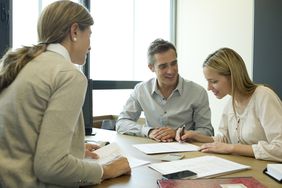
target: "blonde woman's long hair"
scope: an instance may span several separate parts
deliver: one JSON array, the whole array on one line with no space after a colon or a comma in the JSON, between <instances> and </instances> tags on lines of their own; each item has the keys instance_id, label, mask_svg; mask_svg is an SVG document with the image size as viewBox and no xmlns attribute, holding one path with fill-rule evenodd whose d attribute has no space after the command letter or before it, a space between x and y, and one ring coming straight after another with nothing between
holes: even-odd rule
<instances>
[{"instance_id":1,"label":"blonde woman's long hair","mask_svg":"<svg viewBox=\"0 0 282 188\"><path fill-rule=\"evenodd\" d=\"M234 97L239 93L245 95L252 95L254 92L257 86L257 84L253 83L250 78L247 71L245 64L242 58L238 53L233 50L229 48L221 48L208 56L206 60L204 61L203 66L204 67L208 67L214 70L219 74L225 76L230 76L231 82L231 87L232 91L231 92L233 108L235 115L236 115L235 105L235 101Z\"/></svg>"},{"instance_id":2,"label":"blonde woman's long hair","mask_svg":"<svg viewBox=\"0 0 282 188\"><path fill-rule=\"evenodd\" d=\"M50 4L44 9L39 18L37 28L39 44L32 46L24 46L14 51L10 50L4 55L0 61L0 93L12 83L15 79L18 74L26 64L46 50L48 44L55 43L61 43L67 36L70 30L71 24L77 23L80 29L83 30L90 26L94 23L93 19L87 9L81 5L77 3L71 1L65 0L61 0Z\"/></svg>"}]
</instances>

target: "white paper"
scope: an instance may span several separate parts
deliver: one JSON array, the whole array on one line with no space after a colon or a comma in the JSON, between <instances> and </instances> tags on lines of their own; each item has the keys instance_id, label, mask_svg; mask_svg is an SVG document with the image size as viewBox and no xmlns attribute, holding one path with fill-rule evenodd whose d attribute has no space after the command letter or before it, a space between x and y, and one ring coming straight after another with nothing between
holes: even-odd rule
<instances>
[{"instance_id":1,"label":"white paper","mask_svg":"<svg viewBox=\"0 0 282 188\"><path fill-rule=\"evenodd\" d=\"M143 152L147 154L157 154L162 153L179 152L198 151L199 149L199 147L195 145L187 143L169 142L171 143L162 143L144 144L137 144L133 145L134 147Z\"/></svg>"},{"instance_id":2,"label":"white paper","mask_svg":"<svg viewBox=\"0 0 282 188\"><path fill-rule=\"evenodd\" d=\"M150 164L149 166L162 174L167 174L185 170L189 170L194 172L198 174L197 175L196 178L209 177L211 177L217 175L229 173L245 169L249 169L251 167L249 166L248 166L233 162L228 160L213 156L205 156L201 157L198 157L189 159L185 159L178 161L166 162Z\"/></svg>"},{"instance_id":3,"label":"white paper","mask_svg":"<svg viewBox=\"0 0 282 188\"><path fill-rule=\"evenodd\" d=\"M108 145L107 145L96 150L94 151L99 155L99 159L93 159L87 158L83 159L92 162L96 162L100 164L105 164L111 161L120 156L124 156L127 157L130 167L132 168L147 164L151 163L148 161L141 160L125 154L116 143L112 143Z\"/></svg>"},{"instance_id":4,"label":"white paper","mask_svg":"<svg viewBox=\"0 0 282 188\"><path fill-rule=\"evenodd\" d=\"M282 180L282 164L267 164L267 169L266 173L267 173L276 179L280 181Z\"/></svg>"},{"instance_id":5,"label":"white paper","mask_svg":"<svg viewBox=\"0 0 282 188\"><path fill-rule=\"evenodd\" d=\"M134 157L128 156L127 157L128 161L131 168L133 168L144 165L151 163L148 161L141 160Z\"/></svg>"},{"instance_id":6,"label":"white paper","mask_svg":"<svg viewBox=\"0 0 282 188\"><path fill-rule=\"evenodd\" d=\"M248 188L243 184L220 184L221 188Z\"/></svg>"}]
</instances>

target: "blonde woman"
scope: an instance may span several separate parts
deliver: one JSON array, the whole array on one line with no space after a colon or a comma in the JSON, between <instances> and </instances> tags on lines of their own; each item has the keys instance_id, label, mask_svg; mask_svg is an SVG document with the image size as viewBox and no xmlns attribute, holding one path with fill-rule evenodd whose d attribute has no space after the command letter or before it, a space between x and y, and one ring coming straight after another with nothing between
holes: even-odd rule
<instances>
[{"instance_id":1,"label":"blonde woman","mask_svg":"<svg viewBox=\"0 0 282 188\"><path fill-rule=\"evenodd\" d=\"M39 43L31 47L23 47L15 51L7 52L0 62L0 167L0 187L76 187L100 183L103 179L113 178L131 172L127 159L123 157L102 166L96 163L87 162L83 159L85 155L93 158L98 157L90 151L97 149L97 145L90 145L84 146L84 123L82 113L82 107L87 86L87 78L74 66L84 64L86 55L90 49L91 26L93 22L91 15L82 5L69 1L57 1L44 8L38 22L38 31Z\"/></svg>"},{"instance_id":2,"label":"blonde woman","mask_svg":"<svg viewBox=\"0 0 282 188\"><path fill-rule=\"evenodd\" d=\"M191 140L208 143L201 146L201 152L209 152L241 155L253 157L257 159L276 161L282 161L282 106L281 101L274 91L269 88L262 85L258 85L252 82L249 77L243 60L238 53L231 49L227 48L222 48L207 57L203 65L204 76L208 82L208 90L212 91L219 100L227 95L231 95L231 98L224 109L219 127L219 134L213 137L208 137L196 132L185 131L185 135L181 136L177 133L176 140Z\"/></svg>"}]
</instances>

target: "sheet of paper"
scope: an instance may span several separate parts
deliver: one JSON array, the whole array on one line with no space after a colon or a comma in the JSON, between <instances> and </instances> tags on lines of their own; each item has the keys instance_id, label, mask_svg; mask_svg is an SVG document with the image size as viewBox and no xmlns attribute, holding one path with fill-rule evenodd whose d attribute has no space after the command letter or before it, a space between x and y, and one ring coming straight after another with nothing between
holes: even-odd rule
<instances>
[{"instance_id":1,"label":"sheet of paper","mask_svg":"<svg viewBox=\"0 0 282 188\"><path fill-rule=\"evenodd\" d=\"M282 164L267 164L267 169L266 173L267 173L279 181L281 181L282 179Z\"/></svg>"},{"instance_id":2,"label":"sheet of paper","mask_svg":"<svg viewBox=\"0 0 282 188\"><path fill-rule=\"evenodd\" d=\"M147 154L157 154L161 153L178 152L183 152L194 151L198 151L199 149L199 147L195 145L187 143L169 142L171 143L161 143L143 144L137 144L133 145L134 147L143 152Z\"/></svg>"},{"instance_id":3,"label":"sheet of paper","mask_svg":"<svg viewBox=\"0 0 282 188\"><path fill-rule=\"evenodd\" d=\"M201 157L198 157L189 159L185 159L178 161L166 162L150 164L149 166L162 174L167 174L185 170L189 170L197 173L197 177L196 178L208 177L212 177L217 175L229 173L241 170L251 168L248 166L244 165L227 160L219 157L211 156L205 156Z\"/></svg>"},{"instance_id":4,"label":"sheet of paper","mask_svg":"<svg viewBox=\"0 0 282 188\"><path fill-rule=\"evenodd\" d=\"M140 166L141 166L151 163L148 161L146 161L135 158L136 157L127 156L127 158L129 162L130 167L133 168Z\"/></svg>"},{"instance_id":5,"label":"sheet of paper","mask_svg":"<svg viewBox=\"0 0 282 188\"><path fill-rule=\"evenodd\" d=\"M120 156L124 156L127 157L129 164L131 168L137 167L143 165L151 163L148 161L141 160L131 156L125 154L116 143L112 143L110 144L105 146L100 148L100 149L94 151L99 155L99 159L88 159L90 158L83 159L92 162L97 162L101 164L105 164Z\"/></svg>"},{"instance_id":6,"label":"sheet of paper","mask_svg":"<svg viewBox=\"0 0 282 188\"><path fill-rule=\"evenodd\" d=\"M248 188L243 184L220 184L221 188Z\"/></svg>"}]
</instances>

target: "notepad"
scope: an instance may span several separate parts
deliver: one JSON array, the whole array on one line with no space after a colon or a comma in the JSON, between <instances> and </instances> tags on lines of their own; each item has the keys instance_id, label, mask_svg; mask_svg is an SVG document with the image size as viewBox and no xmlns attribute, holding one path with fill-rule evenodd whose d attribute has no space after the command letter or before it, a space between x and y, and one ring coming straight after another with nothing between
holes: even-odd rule
<instances>
[{"instance_id":1,"label":"notepad","mask_svg":"<svg viewBox=\"0 0 282 188\"><path fill-rule=\"evenodd\" d=\"M281 183L282 183L282 164L267 164L267 168L264 170L264 174L265 173L277 181Z\"/></svg>"},{"instance_id":2,"label":"notepad","mask_svg":"<svg viewBox=\"0 0 282 188\"><path fill-rule=\"evenodd\" d=\"M180 152L198 151L199 147L195 145L187 143L169 142L171 143L161 143L143 144L137 144L133 145L134 147L143 152L146 154L158 154L162 153L179 152Z\"/></svg>"},{"instance_id":3,"label":"notepad","mask_svg":"<svg viewBox=\"0 0 282 188\"><path fill-rule=\"evenodd\" d=\"M173 173L178 171L189 170L194 172L198 175L194 178L213 177L224 174L226 174L250 168L250 166L243 165L235 162L218 157L214 156L203 156L201 157L197 157L189 159L185 159L178 161L166 162L150 164L149 167L159 172L164 175L164 174L168 174Z\"/></svg>"}]
</instances>

